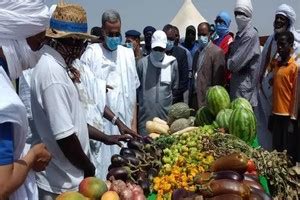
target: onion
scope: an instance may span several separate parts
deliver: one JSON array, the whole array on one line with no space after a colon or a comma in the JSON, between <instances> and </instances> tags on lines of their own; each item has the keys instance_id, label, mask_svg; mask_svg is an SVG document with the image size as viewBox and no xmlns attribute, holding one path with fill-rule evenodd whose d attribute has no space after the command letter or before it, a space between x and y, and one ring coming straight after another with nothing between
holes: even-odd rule
<instances>
[{"instance_id":1,"label":"onion","mask_svg":"<svg viewBox=\"0 0 300 200\"><path fill-rule=\"evenodd\" d=\"M123 190L120 194L120 196L121 200L132 200L133 196L133 194L131 190L127 188L128 189Z\"/></svg>"},{"instance_id":2,"label":"onion","mask_svg":"<svg viewBox=\"0 0 300 200\"><path fill-rule=\"evenodd\" d=\"M133 187L132 192L136 195L140 194L144 195L143 189L138 185L133 185Z\"/></svg>"},{"instance_id":3,"label":"onion","mask_svg":"<svg viewBox=\"0 0 300 200\"><path fill-rule=\"evenodd\" d=\"M138 195L133 195L133 196L132 200L146 200L145 196L142 194L136 194Z\"/></svg>"},{"instance_id":4,"label":"onion","mask_svg":"<svg viewBox=\"0 0 300 200\"><path fill-rule=\"evenodd\" d=\"M111 185L110 191L111 190L117 192L119 194L124 190L127 188L125 182L124 182L121 180L114 180Z\"/></svg>"}]
</instances>

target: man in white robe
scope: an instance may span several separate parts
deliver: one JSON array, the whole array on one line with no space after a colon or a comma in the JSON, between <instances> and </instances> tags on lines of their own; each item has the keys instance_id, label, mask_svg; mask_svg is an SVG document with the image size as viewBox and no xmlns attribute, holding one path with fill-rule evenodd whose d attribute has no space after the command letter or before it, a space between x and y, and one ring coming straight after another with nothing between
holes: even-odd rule
<instances>
[{"instance_id":1,"label":"man in white robe","mask_svg":"<svg viewBox=\"0 0 300 200\"><path fill-rule=\"evenodd\" d=\"M75 64L81 73L81 83L86 89L87 98L81 98L85 105L87 112L87 120L90 125L108 134L118 134L120 129L121 134L130 133L130 130L124 131L117 123L123 123L134 131L137 129L136 114L136 90L140 85L136 69L135 58L132 49L121 46L121 22L120 15L115 10L108 10L102 14L102 27L104 31L105 40L102 44L98 43L89 45L82 56L78 65ZM96 159L96 176L102 178L106 178L107 171L110 161L112 155L119 153L120 148L116 146L106 146L99 143L94 143L91 147ZM115 115L112 119L107 116L106 108L110 108Z\"/></svg>"},{"instance_id":2,"label":"man in white robe","mask_svg":"<svg viewBox=\"0 0 300 200\"><path fill-rule=\"evenodd\" d=\"M26 136L28 128L28 125L25 106L21 101L14 89L11 81L19 77L24 69L35 65L38 59L32 50L36 51L41 48L45 35L44 31L50 22L49 10L42 0L34 1L0 1L0 130L0 135L9 133L10 140L13 144L9 150L12 153L10 162L1 162L0 167L0 199L21 200L38 200L37 188L34 175L32 169L36 171L44 170L48 163L51 157L49 152L45 149L45 145L41 144L36 145L29 150L29 145L25 145ZM8 152L5 146L5 140L0 139L0 160L3 161ZM5 124L11 126L10 130L1 129Z\"/></svg>"}]
</instances>

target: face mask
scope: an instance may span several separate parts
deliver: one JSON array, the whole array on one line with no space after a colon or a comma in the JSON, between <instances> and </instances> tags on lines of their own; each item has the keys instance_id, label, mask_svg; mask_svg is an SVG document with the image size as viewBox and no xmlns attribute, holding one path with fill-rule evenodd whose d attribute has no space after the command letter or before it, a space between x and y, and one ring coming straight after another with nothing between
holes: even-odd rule
<instances>
[{"instance_id":1,"label":"face mask","mask_svg":"<svg viewBox=\"0 0 300 200\"><path fill-rule=\"evenodd\" d=\"M228 27L224 24L216 24L216 32L218 36L222 37L228 34L229 32L229 31Z\"/></svg>"},{"instance_id":2,"label":"face mask","mask_svg":"<svg viewBox=\"0 0 300 200\"><path fill-rule=\"evenodd\" d=\"M122 36L114 37L110 37L106 36L105 39L106 46L107 46L109 50L113 51L117 49L118 45L120 45L122 40L121 37Z\"/></svg>"},{"instance_id":3,"label":"face mask","mask_svg":"<svg viewBox=\"0 0 300 200\"><path fill-rule=\"evenodd\" d=\"M174 46L174 41L168 40L167 43L166 49L167 51L171 50Z\"/></svg>"},{"instance_id":4,"label":"face mask","mask_svg":"<svg viewBox=\"0 0 300 200\"><path fill-rule=\"evenodd\" d=\"M200 38L198 40L200 46L204 48L205 47L206 47L209 42L209 40L208 36L200 36Z\"/></svg>"},{"instance_id":5,"label":"face mask","mask_svg":"<svg viewBox=\"0 0 300 200\"><path fill-rule=\"evenodd\" d=\"M125 45L125 47L130 48L134 49L133 48L133 44L130 42L126 42Z\"/></svg>"},{"instance_id":6,"label":"face mask","mask_svg":"<svg viewBox=\"0 0 300 200\"><path fill-rule=\"evenodd\" d=\"M153 60L157 62L161 62L163 59L165 55L165 52L156 51L152 51L150 54L150 55L153 59Z\"/></svg>"},{"instance_id":7,"label":"face mask","mask_svg":"<svg viewBox=\"0 0 300 200\"><path fill-rule=\"evenodd\" d=\"M239 32L243 30L249 23L251 20L251 19L243 15L237 15L235 18L237 25L238 30Z\"/></svg>"}]
</instances>

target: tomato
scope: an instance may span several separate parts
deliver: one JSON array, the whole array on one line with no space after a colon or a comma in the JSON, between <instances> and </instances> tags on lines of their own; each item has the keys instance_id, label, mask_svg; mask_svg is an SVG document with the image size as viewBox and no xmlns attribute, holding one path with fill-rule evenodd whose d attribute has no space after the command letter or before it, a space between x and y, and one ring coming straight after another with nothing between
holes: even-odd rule
<instances>
[{"instance_id":1,"label":"tomato","mask_svg":"<svg viewBox=\"0 0 300 200\"><path fill-rule=\"evenodd\" d=\"M256 166L253 160L249 159L251 160L248 160L247 165L247 172L252 173L250 172L255 172L256 170Z\"/></svg>"}]
</instances>

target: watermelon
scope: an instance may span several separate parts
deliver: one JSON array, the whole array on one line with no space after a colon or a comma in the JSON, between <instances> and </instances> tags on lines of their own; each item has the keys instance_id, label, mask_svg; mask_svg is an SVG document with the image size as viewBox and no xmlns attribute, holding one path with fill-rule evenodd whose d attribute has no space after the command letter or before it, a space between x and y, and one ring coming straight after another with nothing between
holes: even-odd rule
<instances>
[{"instance_id":1,"label":"watermelon","mask_svg":"<svg viewBox=\"0 0 300 200\"><path fill-rule=\"evenodd\" d=\"M190 126L191 124L190 120L183 118L179 119L178 119L173 122L170 127L170 132L173 133L177 132L186 128Z\"/></svg>"},{"instance_id":2,"label":"watermelon","mask_svg":"<svg viewBox=\"0 0 300 200\"><path fill-rule=\"evenodd\" d=\"M236 108L232 113L229 122L229 133L238 137L244 141L248 144L251 145L256 136L256 119L254 113L248 109L242 108Z\"/></svg>"},{"instance_id":3,"label":"watermelon","mask_svg":"<svg viewBox=\"0 0 300 200\"><path fill-rule=\"evenodd\" d=\"M195 118L194 125L197 126L209 125L212 124L215 118L214 116L206 106L204 106L200 108L197 112Z\"/></svg>"},{"instance_id":4,"label":"watermelon","mask_svg":"<svg viewBox=\"0 0 300 200\"><path fill-rule=\"evenodd\" d=\"M184 118L188 119L189 118L191 109L189 107L186 103L180 102L179 103L173 104L170 108L168 112L169 121L171 122L171 123L177 119Z\"/></svg>"},{"instance_id":5,"label":"watermelon","mask_svg":"<svg viewBox=\"0 0 300 200\"><path fill-rule=\"evenodd\" d=\"M230 108L234 110L238 108L245 108L251 110L253 113L253 111L252 107L250 103L247 99L240 97L238 98L237 98L231 102L230 107Z\"/></svg>"},{"instance_id":6,"label":"watermelon","mask_svg":"<svg viewBox=\"0 0 300 200\"><path fill-rule=\"evenodd\" d=\"M231 115L233 111L232 109L224 109L220 111L217 116L215 121L218 128L222 128L227 129L229 128L229 120Z\"/></svg>"},{"instance_id":7,"label":"watermelon","mask_svg":"<svg viewBox=\"0 0 300 200\"><path fill-rule=\"evenodd\" d=\"M207 106L213 115L215 116L223 109L229 108L230 106L230 98L228 93L224 87L220 86L214 86L209 88L206 94L206 100Z\"/></svg>"}]
</instances>

